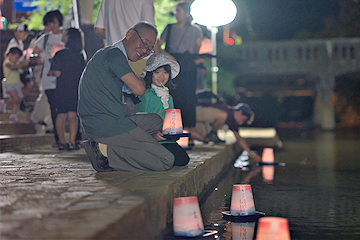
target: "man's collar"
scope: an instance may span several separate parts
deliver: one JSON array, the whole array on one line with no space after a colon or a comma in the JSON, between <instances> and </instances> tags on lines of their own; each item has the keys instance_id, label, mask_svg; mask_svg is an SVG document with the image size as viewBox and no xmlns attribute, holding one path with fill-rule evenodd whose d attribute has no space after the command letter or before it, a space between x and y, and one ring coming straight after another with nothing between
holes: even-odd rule
<instances>
[{"instance_id":1,"label":"man's collar","mask_svg":"<svg viewBox=\"0 0 360 240\"><path fill-rule=\"evenodd\" d=\"M122 42L122 40L120 40L116 42L112 45L115 47L119 48L123 53L126 57L127 58L128 58L127 55L125 48Z\"/></svg>"}]
</instances>

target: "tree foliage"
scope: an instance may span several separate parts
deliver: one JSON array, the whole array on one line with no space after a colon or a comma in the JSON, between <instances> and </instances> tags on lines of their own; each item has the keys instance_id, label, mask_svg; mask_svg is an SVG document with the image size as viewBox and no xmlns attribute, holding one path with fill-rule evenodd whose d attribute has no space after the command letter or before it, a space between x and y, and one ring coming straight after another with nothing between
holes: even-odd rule
<instances>
[{"instance_id":1,"label":"tree foliage","mask_svg":"<svg viewBox=\"0 0 360 240\"><path fill-rule=\"evenodd\" d=\"M40 0L33 3L40 8L36 11L32 12L28 19L22 19L22 21L28 24L31 29L43 29L42 23L42 19L46 12L52 10L58 9L63 15L65 19L69 15L69 10L72 6L72 0ZM155 15L155 19L156 25L158 28L160 34L167 24L175 22L175 19L170 13L175 10L176 0L154 0L154 5L156 14ZM93 1L94 6L93 11L93 23L95 23L99 7L102 0L89 0L89 5ZM81 8L81 6L78 7Z\"/></svg>"}]
</instances>

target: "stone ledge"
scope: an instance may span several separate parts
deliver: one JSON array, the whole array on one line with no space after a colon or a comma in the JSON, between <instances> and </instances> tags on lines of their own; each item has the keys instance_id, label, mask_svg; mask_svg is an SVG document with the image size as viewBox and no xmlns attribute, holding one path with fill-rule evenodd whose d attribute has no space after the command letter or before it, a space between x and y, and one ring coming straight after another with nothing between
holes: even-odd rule
<instances>
[{"instance_id":1,"label":"stone ledge","mask_svg":"<svg viewBox=\"0 0 360 240\"><path fill-rule=\"evenodd\" d=\"M46 134L42 135L38 134L21 134L17 135L0 135L0 153L9 152L17 152L21 151L25 148L32 148L40 146L46 145L55 141L54 138L53 134Z\"/></svg>"},{"instance_id":2,"label":"stone ledge","mask_svg":"<svg viewBox=\"0 0 360 240\"><path fill-rule=\"evenodd\" d=\"M37 154L20 155L8 154L0 154L0 169L3 186L0 196L3 201L0 207L1 213L1 239L156 239L163 234L167 226L172 220L172 203L174 197L193 196L198 196L209 187L208 183L215 179L219 174L231 166L236 157L240 154L240 147L236 144L224 146L197 146L189 152L191 160L188 166L182 167L176 167L166 172L146 172L138 173L120 172L98 173L94 172L83 150L73 152L46 154L50 150L33 149Z\"/></svg>"}]
</instances>

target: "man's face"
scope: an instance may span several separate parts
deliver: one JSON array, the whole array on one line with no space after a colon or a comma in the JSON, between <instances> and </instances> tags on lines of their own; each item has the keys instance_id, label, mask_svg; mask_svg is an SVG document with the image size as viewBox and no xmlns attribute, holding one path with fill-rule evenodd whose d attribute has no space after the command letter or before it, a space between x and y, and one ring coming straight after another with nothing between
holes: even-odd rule
<instances>
[{"instance_id":1,"label":"man's face","mask_svg":"<svg viewBox=\"0 0 360 240\"><path fill-rule=\"evenodd\" d=\"M150 29L141 29L137 31L133 29L131 29L127 32L126 36L126 40L127 40L124 44L125 49L129 60L133 62L135 62L149 55L155 44L156 40L156 36L155 32Z\"/></svg>"},{"instance_id":2,"label":"man's face","mask_svg":"<svg viewBox=\"0 0 360 240\"><path fill-rule=\"evenodd\" d=\"M236 121L239 125L243 125L245 121L249 120L248 119L248 117L247 116L242 114L242 110L237 110L239 111L234 111L234 117Z\"/></svg>"}]
</instances>

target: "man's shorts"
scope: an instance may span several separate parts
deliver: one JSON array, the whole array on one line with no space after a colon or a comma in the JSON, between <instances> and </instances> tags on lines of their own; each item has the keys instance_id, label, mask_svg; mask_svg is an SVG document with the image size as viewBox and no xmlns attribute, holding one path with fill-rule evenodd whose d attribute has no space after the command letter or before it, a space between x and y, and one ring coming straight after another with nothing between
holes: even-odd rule
<instances>
[{"instance_id":1,"label":"man's shorts","mask_svg":"<svg viewBox=\"0 0 360 240\"><path fill-rule=\"evenodd\" d=\"M223 112L223 110L217 108L211 107L196 106L196 121L199 122L207 122L212 123L221 112Z\"/></svg>"}]
</instances>

